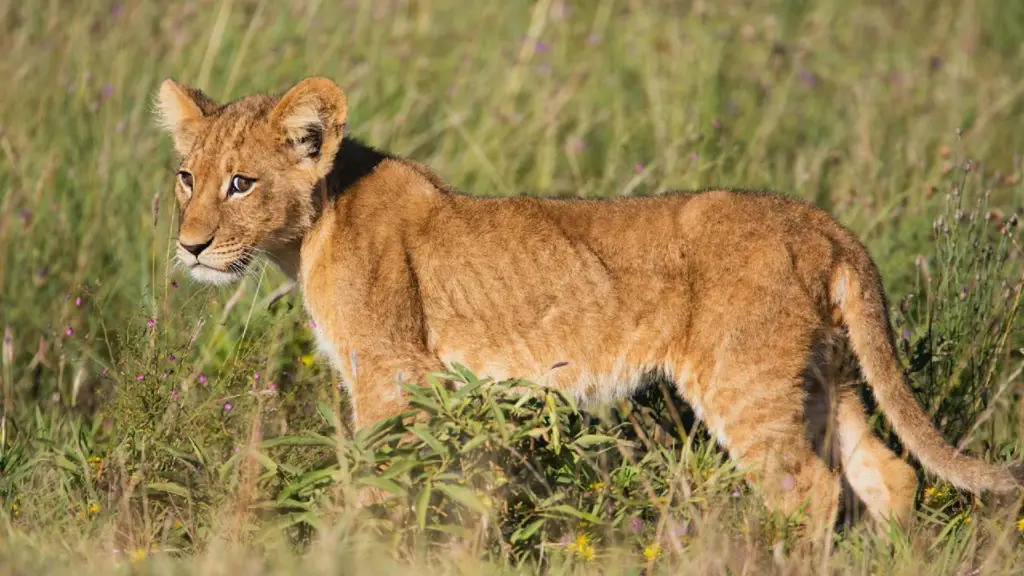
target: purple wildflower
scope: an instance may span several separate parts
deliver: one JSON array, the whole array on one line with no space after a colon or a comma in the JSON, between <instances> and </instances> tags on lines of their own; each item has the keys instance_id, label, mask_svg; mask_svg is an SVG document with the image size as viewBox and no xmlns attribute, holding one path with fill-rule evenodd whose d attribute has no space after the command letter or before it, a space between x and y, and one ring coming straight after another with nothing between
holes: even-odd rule
<instances>
[{"instance_id":1,"label":"purple wildflower","mask_svg":"<svg viewBox=\"0 0 1024 576\"><path fill-rule=\"evenodd\" d=\"M575 136L568 139L566 143L566 147L569 152L575 155L582 153L586 147L585 143L582 138L576 137Z\"/></svg>"},{"instance_id":2,"label":"purple wildflower","mask_svg":"<svg viewBox=\"0 0 1024 576\"><path fill-rule=\"evenodd\" d=\"M270 390L272 392L276 392L277 390L277 384L273 382L268 385L268 390Z\"/></svg>"},{"instance_id":3,"label":"purple wildflower","mask_svg":"<svg viewBox=\"0 0 1024 576\"><path fill-rule=\"evenodd\" d=\"M174 289L176 289L178 288L178 284L176 281L172 281L171 283L171 287Z\"/></svg>"},{"instance_id":4,"label":"purple wildflower","mask_svg":"<svg viewBox=\"0 0 1024 576\"><path fill-rule=\"evenodd\" d=\"M551 8L551 15L554 20L565 20L572 12L572 7L561 1L556 1Z\"/></svg>"},{"instance_id":5,"label":"purple wildflower","mask_svg":"<svg viewBox=\"0 0 1024 576\"><path fill-rule=\"evenodd\" d=\"M801 71L799 75L800 81L805 87L810 88L816 88L820 83L820 78L815 72L811 71Z\"/></svg>"},{"instance_id":6,"label":"purple wildflower","mask_svg":"<svg viewBox=\"0 0 1024 576\"><path fill-rule=\"evenodd\" d=\"M317 327L316 321L310 320L309 325L311 329L315 330Z\"/></svg>"},{"instance_id":7,"label":"purple wildflower","mask_svg":"<svg viewBox=\"0 0 1024 576\"><path fill-rule=\"evenodd\" d=\"M697 153L691 153L690 155L690 159L695 161L698 160L699 156Z\"/></svg>"},{"instance_id":8,"label":"purple wildflower","mask_svg":"<svg viewBox=\"0 0 1024 576\"><path fill-rule=\"evenodd\" d=\"M33 216L32 212L23 208L19 210L19 218L23 226L28 226L32 221L32 216Z\"/></svg>"},{"instance_id":9,"label":"purple wildflower","mask_svg":"<svg viewBox=\"0 0 1024 576\"><path fill-rule=\"evenodd\" d=\"M733 498L739 498L741 494L740 490L739 489L735 489L731 494Z\"/></svg>"},{"instance_id":10,"label":"purple wildflower","mask_svg":"<svg viewBox=\"0 0 1024 576\"><path fill-rule=\"evenodd\" d=\"M147 326L151 328L155 327L155 321L153 318L149 318L148 320L147 318Z\"/></svg>"},{"instance_id":11,"label":"purple wildflower","mask_svg":"<svg viewBox=\"0 0 1024 576\"><path fill-rule=\"evenodd\" d=\"M178 392L176 389L172 389L171 394L171 401L173 402L177 402L178 400Z\"/></svg>"},{"instance_id":12,"label":"purple wildflower","mask_svg":"<svg viewBox=\"0 0 1024 576\"><path fill-rule=\"evenodd\" d=\"M254 380L257 381L260 379L260 372L259 374L258 372L254 374L253 377Z\"/></svg>"},{"instance_id":13,"label":"purple wildflower","mask_svg":"<svg viewBox=\"0 0 1024 576\"><path fill-rule=\"evenodd\" d=\"M175 354L171 353L168 356L168 360L171 362L175 362L177 359Z\"/></svg>"},{"instance_id":14,"label":"purple wildflower","mask_svg":"<svg viewBox=\"0 0 1024 576\"><path fill-rule=\"evenodd\" d=\"M712 124L713 128L717 129L721 129L722 125L720 119L716 118L712 120Z\"/></svg>"},{"instance_id":15,"label":"purple wildflower","mask_svg":"<svg viewBox=\"0 0 1024 576\"><path fill-rule=\"evenodd\" d=\"M105 376L109 373L109 369L105 367L101 370L101 375L104 376Z\"/></svg>"},{"instance_id":16,"label":"purple wildflower","mask_svg":"<svg viewBox=\"0 0 1024 576\"><path fill-rule=\"evenodd\" d=\"M136 377L137 381L142 381L145 379L145 375L140 373Z\"/></svg>"},{"instance_id":17,"label":"purple wildflower","mask_svg":"<svg viewBox=\"0 0 1024 576\"><path fill-rule=\"evenodd\" d=\"M627 529L630 534L637 535L642 534L644 527L643 523L641 519L637 517L632 517L628 524Z\"/></svg>"},{"instance_id":18,"label":"purple wildflower","mask_svg":"<svg viewBox=\"0 0 1024 576\"><path fill-rule=\"evenodd\" d=\"M67 326L69 327L66 327L65 332L66 336L70 337L74 335L74 330L71 326Z\"/></svg>"},{"instance_id":19,"label":"purple wildflower","mask_svg":"<svg viewBox=\"0 0 1024 576\"><path fill-rule=\"evenodd\" d=\"M643 172L645 168L643 164L638 162L635 166L635 170L638 174Z\"/></svg>"},{"instance_id":20,"label":"purple wildflower","mask_svg":"<svg viewBox=\"0 0 1024 576\"><path fill-rule=\"evenodd\" d=\"M225 402L223 406L223 408L225 412L233 410L232 409L232 404L229 402Z\"/></svg>"},{"instance_id":21,"label":"purple wildflower","mask_svg":"<svg viewBox=\"0 0 1024 576\"><path fill-rule=\"evenodd\" d=\"M75 302L74 302L76 307L81 307L82 303L82 301L81 297L76 297Z\"/></svg>"},{"instance_id":22,"label":"purple wildflower","mask_svg":"<svg viewBox=\"0 0 1024 576\"><path fill-rule=\"evenodd\" d=\"M204 384L207 382L207 378L205 374L201 374L198 376L198 380L199 384Z\"/></svg>"}]
</instances>

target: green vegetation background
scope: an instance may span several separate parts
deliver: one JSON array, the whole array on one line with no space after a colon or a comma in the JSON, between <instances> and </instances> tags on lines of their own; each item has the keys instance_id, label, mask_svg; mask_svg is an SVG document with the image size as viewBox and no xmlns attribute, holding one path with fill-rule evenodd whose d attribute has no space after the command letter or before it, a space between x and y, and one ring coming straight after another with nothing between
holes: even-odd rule
<instances>
[{"instance_id":1,"label":"green vegetation background","mask_svg":"<svg viewBox=\"0 0 1024 576\"><path fill-rule=\"evenodd\" d=\"M716 186L772 189L814 201L864 238L884 274L903 357L918 395L948 439L989 460L1021 459L1021 240L1024 59L1024 4L998 1L643 1L635 0L466 2L446 0L112 2L0 0L0 322L5 327L0 369L0 573L152 570L161 573L276 571L343 573L591 572L814 573L826 567L857 573L1012 573L1023 555L1019 497L972 499L922 473L919 522L910 532L891 531L891 545L862 520L839 529L831 559L804 553L793 540L793 519L771 518L680 403L663 386L606 411L580 416L565 399L539 391L521 402L463 372L464 392L417 391L418 405L436 416L404 447L393 421L353 441L344 425L345 397L324 361L316 357L298 293L273 301L284 280L274 268L262 269L235 288L197 286L170 263L175 224L172 148L152 122L151 98L160 81L170 75L224 101L255 91L281 91L306 75L329 75L345 89L350 103L349 131L372 144L426 163L459 188L471 192L612 197ZM390 494L387 505L360 513L350 505L366 484ZM881 417L876 429L899 449Z\"/></svg>"}]
</instances>

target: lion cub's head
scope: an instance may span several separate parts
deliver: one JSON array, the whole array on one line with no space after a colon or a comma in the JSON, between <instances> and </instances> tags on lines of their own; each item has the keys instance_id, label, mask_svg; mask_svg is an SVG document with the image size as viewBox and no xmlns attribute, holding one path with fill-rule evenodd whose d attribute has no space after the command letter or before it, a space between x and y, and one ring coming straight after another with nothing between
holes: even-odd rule
<instances>
[{"instance_id":1,"label":"lion cub's head","mask_svg":"<svg viewBox=\"0 0 1024 576\"><path fill-rule=\"evenodd\" d=\"M274 256L289 250L311 226L314 215L313 189L329 173L340 143L347 112L346 98L340 88L328 78L306 78L280 97L254 95L220 106L201 92L168 79L163 82L156 97L156 110L160 123L169 131L181 160L177 175L176 196L180 210L177 256L197 280L222 285L239 279L258 252Z\"/></svg>"}]
</instances>

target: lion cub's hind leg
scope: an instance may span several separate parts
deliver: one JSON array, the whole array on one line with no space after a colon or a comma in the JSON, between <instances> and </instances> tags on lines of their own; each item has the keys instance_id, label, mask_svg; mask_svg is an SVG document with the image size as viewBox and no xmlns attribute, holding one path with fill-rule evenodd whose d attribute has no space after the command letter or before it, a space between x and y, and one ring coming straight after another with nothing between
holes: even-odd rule
<instances>
[{"instance_id":1,"label":"lion cub's hind leg","mask_svg":"<svg viewBox=\"0 0 1024 576\"><path fill-rule=\"evenodd\" d=\"M914 515L913 507L917 484L917 473L907 462L897 456L873 433L868 424L862 403L853 388L845 387L840 390L836 419L836 426L843 474L858 498L864 503L872 517L882 529L891 517L905 528L912 523Z\"/></svg>"},{"instance_id":2,"label":"lion cub's hind leg","mask_svg":"<svg viewBox=\"0 0 1024 576\"><path fill-rule=\"evenodd\" d=\"M821 457L835 467L840 468L845 481L847 513L851 520L864 508L880 528L884 528L890 518L907 527L913 516L913 505L917 484L917 474L909 464L895 455L870 429L857 389L857 364L843 329L821 331L814 345L814 352L805 377L809 434Z\"/></svg>"},{"instance_id":3,"label":"lion cub's hind leg","mask_svg":"<svg viewBox=\"0 0 1024 576\"><path fill-rule=\"evenodd\" d=\"M763 354L741 355L733 348L733 353L725 355L729 360L716 367L715 376L700 393L683 391L686 399L699 408L703 419L727 449L731 458L744 469L768 508L787 516L802 512L806 540L828 543L837 516L840 491L839 478L816 453L807 435L801 375L789 362L766 361Z\"/></svg>"}]
</instances>

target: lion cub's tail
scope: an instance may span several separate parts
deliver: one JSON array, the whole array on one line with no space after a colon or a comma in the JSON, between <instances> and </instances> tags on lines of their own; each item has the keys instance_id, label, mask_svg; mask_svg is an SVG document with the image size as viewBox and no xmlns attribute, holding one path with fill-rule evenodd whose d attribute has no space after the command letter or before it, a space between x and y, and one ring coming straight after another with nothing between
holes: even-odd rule
<instances>
[{"instance_id":1,"label":"lion cub's tail","mask_svg":"<svg viewBox=\"0 0 1024 576\"><path fill-rule=\"evenodd\" d=\"M876 268L861 248L853 252L851 262L843 262L833 272L830 287L831 302L837 306L847 327L851 343L865 377L883 411L906 446L925 467L955 486L977 493L983 490L1007 492L1024 485L1024 464L1019 463L1006 467L998 466L961 454L943 439L908 387L897 359L893 336L888 320L884 294Z\"/></svg>"}]
</instances>

